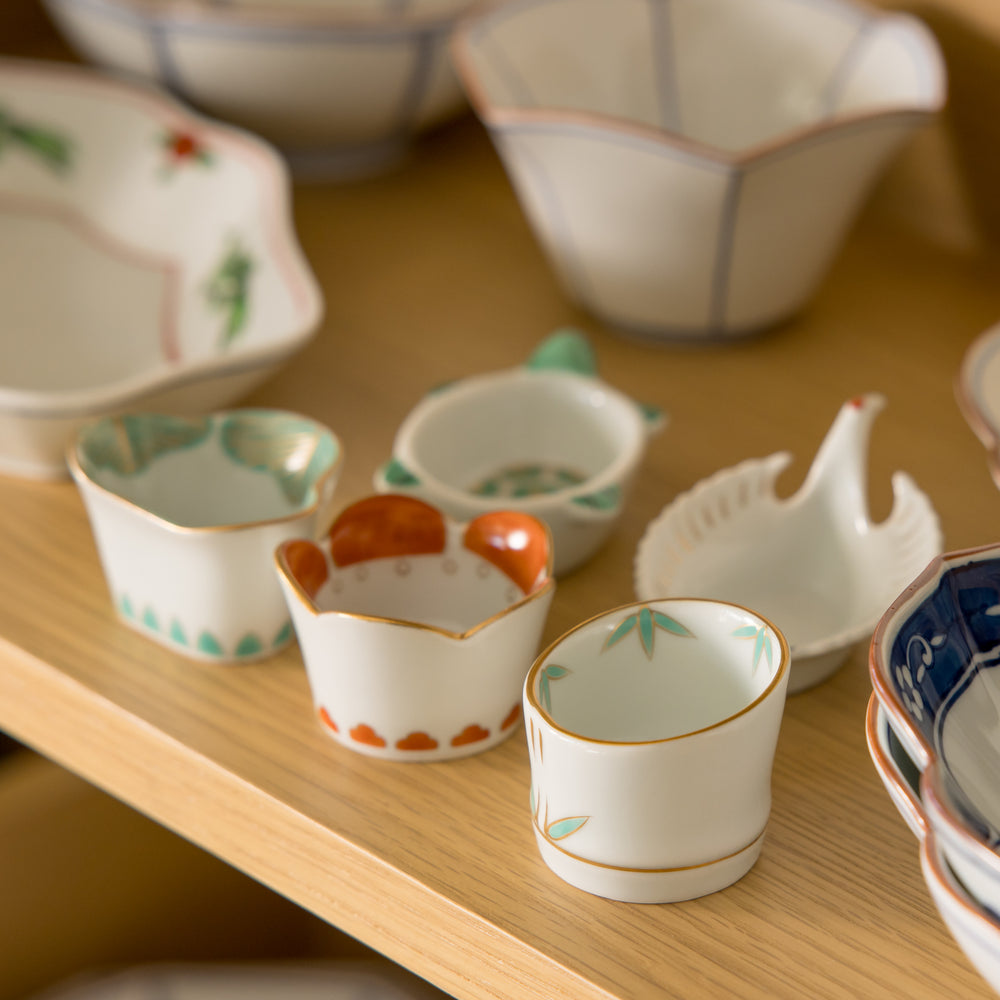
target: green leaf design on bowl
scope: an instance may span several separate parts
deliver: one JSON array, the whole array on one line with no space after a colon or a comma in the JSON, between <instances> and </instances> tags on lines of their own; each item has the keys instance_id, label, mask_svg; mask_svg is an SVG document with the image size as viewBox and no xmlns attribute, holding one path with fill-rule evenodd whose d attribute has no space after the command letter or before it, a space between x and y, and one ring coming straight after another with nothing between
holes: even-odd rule
<instances>
[{"instance_id":1,"label":"green leaf design on bowl","mask_svg":"<svg viewBox=\"0 0 1000 1000\"><path fill-rule=\"evenodd\" d=\"M773 667L772 650L772 638L766 626L745 625L735 630L730 634L736 637L753 639L752 672L755 674L763 655L766 659L769 667Z\"/></svg>"},{"instance_id":2,"label":"green leaf design on bowl","mask_svg":"<svg viewBox=\"0 0 1000 1000\"><path fill-rule=\"evenodd\" d=\"M555 493L579 484L584 481L585 476L573 470L555 464L543 463L524 463L501 468L484 479L473 487L470 492L477 496L518 499Z\"/></svg>"},{"instance_id":3,"label":"green leaf design on bowl","mask_svg":"<svg viewBox=\"0 0 1000 1000\"><path fill-rule=\"evenodd\" d=\"M298 507L314 500L316 482L336 463L337 445L330 435L322 432L313 422L297 416L266 411L245 410L235 412L224 418L219 431L222 448L235 463L273 477L290 503Z\"/></svg>"},{"instance_id":4,"label":"green leaf design on bowl","mask_svg":"<svg viewBox=\"0 0 1000 1000\"><path fill-rule=\"evenodd\" d=\"M564 839L569 836L578 831L586 824L590 817L588 816L572 816L556 820L547 825L545 832L548 838L555 841Z\"/></svg>"},{"instance_id":5,"label":"green leaf design on bowl","mask_svg":"<svg viewBox=\"0 0 1000 1000\"><path fill-rule=\"evenodd\" d=\"M208 437L212 429L211 418L188 418L163 415L144 414L140 415L126 415L100 420L88 429L80 457L81 464L90 476L97 469L108 468L123 476L135 475L145 471L154 459L161 454L198 445Z\"/></svg>"},{"instance_id":6,"label":"green leaf design on bowl","mask_svg":"<svg viewBox=\"0 0 1000 1000\"><path fill-rule=\"evenodd\" d=\"M611 485L597 492L572 498L572 502L584 507L602 511L612 511L619 506L622 496L621 488L616 485Z\"/></svg>"},{"instance_id":7,"label":"green leaf design on bowl","mask_svg":"<svg viewBox=\"0 0 1000 1000\"><path fill-rule=\"evenodd\" d=\"M71 139L56 129L40 125L20 118L0 106L0 154L10 148L19 148L57 173L67 172L73 164L74 147Z\"/></svg>"},{"instance_id":8,"label":"green leaf design on bowl","mask_svg":"<svg viewBox=\"0 0 1000 1000\"><path fill-rule=\"evenodd\" d=\"M226 252L207 283L205 294L208 305L224 313L224 323L220 338L222 347L228 346L243 330L249 317L250 279L254 269L254 261L238 242L234 242Z\"/></svg>"},{"instance_id":9,"label":"green leaf design on bowl","mask_svg":"<svg viewBox=\"0 0 1000 1000\"><path fill-rule=\"evenodd\" d=\"M644 605L635 613L622 620L609 636L604 645L605 650L615 645L632 632L637 631L644 651L648 659L652 659L657 629L678 637L694 638L694 634L684 625L672 617Z\"/></svg>"},{"instance_id":10,"label":"green leaf design on bowl","mask_svg":"<svg viewBox=\"0 0 1000 1000\"><path fill-rule=\"evenodd\" d=\"M544 667L541 672L538 684L539 694L539 699L547 711L551 712L551 693L550 682L566 677L570 672L568 668L554 664L549 664Z\"/></svg>"}]
</instances>

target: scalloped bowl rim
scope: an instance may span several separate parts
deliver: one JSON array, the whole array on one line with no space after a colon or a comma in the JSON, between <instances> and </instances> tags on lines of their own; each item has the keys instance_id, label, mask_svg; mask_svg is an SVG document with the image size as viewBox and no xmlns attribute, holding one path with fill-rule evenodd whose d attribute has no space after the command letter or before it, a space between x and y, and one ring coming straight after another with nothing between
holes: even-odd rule
<instances>
[{"instance_id":1,"label":"scalloped bowl rim","mask_svg":"<svg viewBox=\"0 0 1000 1000\"><path fill-rule=\"evenodd\" d=\"M520 126L561 129L567 126L578 126L609 137L617 137L676 149L706 163L744 169L801 144L806 144L869 124L921 122L941 111L947 101L947 75L943 57L932 33L920 19L904 12L880 10L853 0L833 0L847 8L858 10L867 24L896 23L905 25L926 37L924 52L933 80L932 95L922 104L857 112L820 119L787 129L772 138L752 144L741 150L730 151L691 138L675 130L648 126L614 115L583 110L493 104L472 67L473 60L469 50L473 33L486 30L495 17L516 16L518 5L496 0L486 10L470 12L459 24L451 42L454 64L470 102L487 127L499 130Z\"/></svg>"},{"instance_id":2,"label":"scalloped bowl rim","mask_svg":"<svg viewBox=\"0 0 1000 1000\"><path fill-rule=\"evenodd\" d=\"M275 550L273 557L276 572L286 584L300 605L312 620L367 622L371 624L432 633L460 644L466 643L497 622L513 615L526 606L551 595L557 585L553 571L554 549L551 532L546 523L529 512L515 510L514 513L535 519L546 540L546 562L544 570L532 589L524 591L513 581L521 596L462 631L428 623L399 614L382 614L350 611L332 607L321 607L289 566L287 552L292 542L282 542ZM435 507L442 520L445 531L445 549L440 553L427 553L406 557L414 559L447 555L454 550L462 550L472 561L483 561L483 557L463 544L462 533L472 521L455 518L442 509ZM322 554L327 568L334 564L329 549L330 536L328 532L321 539L310 541ZM381 562L390 557L374 556L359 560L356 566L368 562ZM336 567L341 573L345 567Z\"/></svg>"},{"instance_id":3,"label":"scalloped bowl rim","mask_svg":"<svg viewBox=\"0 0 1000 1000\"><path fill-rule=\"evenodd\" d=\"M130 17L136 21L163 27L224 26L258 27L262 29L312 28L367 32L397 32L401 30L446 30L477 0L454 0L450 8L421 12L411 8L420 6L419 0L408 5L387 3L376 10L362 11L360 7L348 8L327 7L317 4L284 4L277 0L259 4L219 3L212 0L85 0L84 6L101 14ZM43 0L47 7L80 7L82 0Z\"/></svg>"},{"instance_id":4,"label":"scalloped bowl rim","mask_svg":"<svg viewBox=\"0 0 1000 1000\"><path fill-rule=\"evenodd\" d=\"M738 478L754 470L773 466L775 477L792 463L793 455L788 451L779 451L765 457L745 459L735 465L718 471L701 480L688 490L677 495L647 526L638 545L633 565L636 591L641 595L650 596L645 580L640 584L640 575L647 576L640 567L644 554L651 550L659 526L695 501L706 491L725 481ZM806 643L794 643L789 639L793 659L800 661L847 649L872 634L884 610L880 608L872 612L864 622L840 629L826 637L818 638ZM923 493L907 473L895 472L891 482L906 481L915 492ZM775 498L780 507L795 502L795 495L785 498ZM678 565L694 557L695 548L676 561Z\"/></svg>"},{"instance_id":5,"label":"scalloped bowl rim","mask_svg":"<svg viewBox=\"0 0 1000 1000\"><path fill-rule=\"evenodd\" d=\"M291 177L288 166L272 144L243 128L220 121L193 110L152 83L120 79L106 72L77 65L3 57L0 61L0 80L12 75L24 75L86 87L97 93L147 106L153 113L162 112L174 120L239 150L268 188L268 202L260 202L256 217L264 220L272 259L279 261L284 287L294 290L300 301L295 310L300 314L295 327L269 343L234 348L231 353L200 358L173 366L165 361L102 385L69 390L23 389L0 385L0 414L46 418L94 416L191 383L236 375L278 364L307 344L316 335L325 311L324 296L298 239L292 209Z\"/></svg>"},{"instance_id":6,"label":"scalloped bowl rim","mask_svg":"<svg viewBox=\"0 0 1000 1000\"><path fill-rule=\"evenodd\" d=\"M952 566L968 562L970 556L987 556L990 552L1000 561L1000 544L988 544L944 553L932 560L888 608L877 624L871 641L869 657L869 673L875 697L885 715L887 725L892 725L906 746L912 748L920 757L913 762L921 772L921 790L925 785L932 801L930 812L938 815L948 826L954 836L962 840L973 853L1000 876L1000 856L957 814L951 809L941 762L937 754L910 722L909 715L883 673L888 669L883 656L887 635L894 621L905 620L927 595L936 588ZM926 809L921 809L927 825Z\"/></svg>"},{"instance_id":7,"label":"scalloped bowl rim","mask_svg":"<svg viewBox=\"0 0 1000 1000\"><path fill-rule=\"evenodd\" d=\"M866 714L866 740L871 759L894 804L919 841L921 871L939 914L964 951L964 942L954 930L937 897L938 893L968 921L973 921L979 933L984 933L997 941L984 941L976 937L980 948L995 953L1000 942L1000 925L992 915L968 890L951 870L945 847L929 822L921 805L914 800L912 792L901 783L903 779L889 757L880 737L882 729L892 730L889 713L873 691ZM989 977L973 962L978 971L993 984L993 976ZM965 927L963 931L972 933L971 928ZM995 987L1000 990L1000 978Z\"/></svg>"},{"instance_id":8,"label":"scalloped bowl rim","mask_svg":"<svg viewBox=\"0 0 1000 1000\"><path fill-rule=\"evenodd\" d=\"M284 524L308 519L317 515L325 504L324 494L340 476L344 462L344 448L341 439L328 425L287 408L262 407L239 407L178 418L189 423L202 422L214 426L232 418L248 418L269 424L291 417L309 426L308 435L317 441L325 439L332 445L334 451L331 461L318 471L311 483L312 497L287 511L262 519L229 521L207 525L188 525L179 523L120 493L90 471L89 438L106 421L118 420L117 416L106 416L86 424L79 429L66 451L67 464L72 477L82 489L88 489L115 507L134 512L160 530L186 536L210 536L225 532L249 531L267 525ZM143 411L126 415L126 419L156 419L163 415ZM162 455L150 459L150 466ZM253 472L263 473L261 469L251 468ZM206 442L201 440L196 447L202 447Z\"/></svg>"}]
</instances>

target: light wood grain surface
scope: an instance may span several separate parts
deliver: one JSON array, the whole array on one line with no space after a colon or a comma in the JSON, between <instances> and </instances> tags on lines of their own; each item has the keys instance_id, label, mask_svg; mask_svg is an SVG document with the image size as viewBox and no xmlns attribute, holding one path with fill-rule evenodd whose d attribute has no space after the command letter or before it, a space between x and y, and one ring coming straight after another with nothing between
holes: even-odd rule
<instances>
[{"instance_id":1,"label":"light wood grain surface","mask_svg":"<svg viewBox=\"0 0 1000 1000\"><path fill-rule=\"evenodd\" d=\"M213 666L182 659L120 625L112 611L81 502L72 484L0 480L0 727L460 998L891 998L986 997L992 995L940 922L919 872L916 844L880 785L865 748L864 711L870 688L863 645L832 680L788 701L775 763L772 816L761 859L743 881L714 896L673 906L635 906L597 899L566 886L549 873L536 852L529 822L527 754L522 732L491 752L452 764L396 765L373 761L335 746L315 721L298 649L253 666ZM447 379L519 363L550 329L572 323L590 334L604 378L636 398L663 406L672 423L651 445L621 528L593 563L559 583L545 641L592 614L633 599L631 560L644 527L672 497L716 470L782 449L796 455L781 489L793 491L842 401L878 389L890 402L874 427L870 463L872 506L879 516L888 510L890 473L910 472L939 509L948 549L1000 538L1000 495L989 479L984 454L956 407L952 384L967 344L1000 316L997 256L971 201L976 181L963 171L950 118L916 141L881 184L815 299L798 319L759 337L718 347L665 347L623 338L568 303L531 236L489 141L469 117L422 140L404 170L349 186L297 187L294 210L301 240L326 294L327 315L316 341L247 402L293 408L329 424L345 442L346 464L337 495L343 505L369 492L373 470L388 456L396 426L426 389Z\"/></svg>"}]
</instances>

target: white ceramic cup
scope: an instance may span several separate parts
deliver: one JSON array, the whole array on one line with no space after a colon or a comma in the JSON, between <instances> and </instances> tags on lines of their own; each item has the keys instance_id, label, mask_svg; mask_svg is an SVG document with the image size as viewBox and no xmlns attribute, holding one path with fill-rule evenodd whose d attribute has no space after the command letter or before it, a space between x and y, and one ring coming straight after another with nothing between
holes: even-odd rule
<instances>
[{"instance_id":1,"label":"white ceramic cup","mask_svg":"<svg viewBox=\"0 0 1000 1000\"><path fill-rule=\"evenodd\" d=\"M582 623L557 640L533 664L524 683L524 710L530 757L532 822L543 861L562 879L591 893L629 902L669 902L704 895L730 885L750 870L760 853L771 805L770 780L789 674L789 651L783 635L763 617L738 605L708 600L679 598L626 605Z\"/></svg>"}]
</instances>

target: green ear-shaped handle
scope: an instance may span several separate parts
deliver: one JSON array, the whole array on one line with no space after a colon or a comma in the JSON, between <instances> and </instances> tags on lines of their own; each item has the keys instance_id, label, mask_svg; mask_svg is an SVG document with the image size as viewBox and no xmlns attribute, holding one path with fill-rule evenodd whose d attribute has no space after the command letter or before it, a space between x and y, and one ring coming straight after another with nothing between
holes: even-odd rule
<instances>
[{"instance_id":1,"label":"green ear-shaped handle","mask_svg":"<svg viewBox=\"0 0 1000 1000\"><path fill-rule=\"evenodd\" d=\"M377 488L380 483L397 490L402 490L415 487L420 485L420 480L395 458L391 458L377 469L375 477Z\"/></svg>"},{"instance_id":2,"label":"green ear-shaped handle","mask_svg":"<svg viewBox=\"0 0 1000 1000\"><path fill-rule=\"evenodd\" d=\"M575 328L565 327L552 332L533 352L523 367L538 371L564 371L597 378L597 366L595 353L585 335ZM645 423L648 434L657 433L665 427L667 419L663 410L653 405L636 403Z\"/></svg>"},{"instance_id":3,"label":"green ear-shaped handle","mask_svg":"<svg viewBox=\"0 0 1000 1000\"><path fill-rule=\"evenodd\" d=\"M581 375L596 376L597 372L596 357L589 342L583 333L576 329L567 327L556 330L551 334L538 346L525 363L525 367L534 370L556 370L574 372Z\"/></svg>"}]
</instances>

